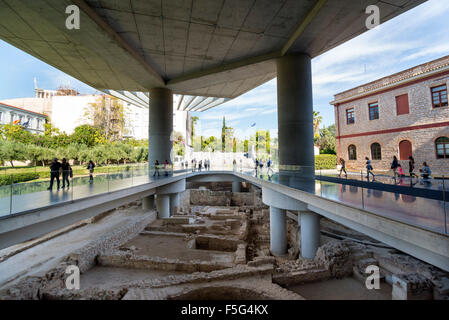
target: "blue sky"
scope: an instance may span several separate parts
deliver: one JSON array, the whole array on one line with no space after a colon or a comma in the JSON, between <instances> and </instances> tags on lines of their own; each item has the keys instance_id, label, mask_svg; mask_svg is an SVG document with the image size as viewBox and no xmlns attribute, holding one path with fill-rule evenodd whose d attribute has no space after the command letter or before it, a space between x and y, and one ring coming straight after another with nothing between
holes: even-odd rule
<instances>
[{"instance_id":1,"label":"blue sky","mask_svg":"<svg viewBox=\"0 0 449 320\"><path fill-rule=\"evenodd\" d=\"M329 105L334 94L414 66L449 54L449 0L431 0L394 19L382 24L378 27L312 60L314 109L320 112L326 126L334 123L333 107ZM273 136L277 134L276 99L276 79L275 79L237 98L203 113L195 113L200 119L197 130L204 136L214 135L219 136L221 131L222 117L226 116L227 124L235 129L237 137L244 138L254 133L256 129L269 129ZM54 89L61 84L70 84L82 93L92 93L96 90L0 40L0 100L5 99L33 96L33 77L37 78L39 88ZM256 122L256 127L249 127Z\"/></svg>"}]
</instances>

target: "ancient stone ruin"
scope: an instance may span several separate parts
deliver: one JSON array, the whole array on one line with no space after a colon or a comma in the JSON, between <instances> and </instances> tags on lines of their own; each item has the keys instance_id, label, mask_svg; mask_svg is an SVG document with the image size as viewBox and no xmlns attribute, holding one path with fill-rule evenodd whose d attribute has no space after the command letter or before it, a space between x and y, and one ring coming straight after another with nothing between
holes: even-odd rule
<instances>
[{"instance_id":1,"label":"ancient stone ruin","mask_svg":"<svg viewBox=\"0 0 449 320\"><path fill-rule=\"evenodd\" d=\"M28 253L51 241L61 241L72 232L82 232L83 228L96 227L99 231L95 237L82 246L58 259L57 263L46 269L32 268L0 284L0 299L106 299L110 300L129 299L216 299L285 299L292 300L315 299L449 299L449 277L447 273L356 232L325 219L321 221L321 245L314 259L310 260L301 258L299 239L301 231L296 212L288 212L288 254L279 258L270 254L269 208L261 202L261 189L243 182L242 192L233 193L228 183L190 183L187 190L182 193L179 206L172 217L158 220L156 210L144 212L140 203L136 202L117 209L85 222L75 228L15 249L1 252L0 263L5 263ZM81 273L80 290L70 290L66 288L66 268L70 265L78 266ZM378 268L380 276L380 288L369 290L366 285L369 274L365 273L369 266ZM108 224L114 216L123 216L118 227L111 228Z\"/></svg>"}]
</instances>

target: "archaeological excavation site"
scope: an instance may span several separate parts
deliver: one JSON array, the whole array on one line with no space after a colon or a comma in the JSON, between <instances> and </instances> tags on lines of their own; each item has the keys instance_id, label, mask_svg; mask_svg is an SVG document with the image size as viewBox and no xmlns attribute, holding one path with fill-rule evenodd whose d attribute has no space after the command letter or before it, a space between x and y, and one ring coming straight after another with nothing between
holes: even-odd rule
<instances>
[{"instance_id":1,"label":"archaeological excavation site","mask_svg":"<svg viewBox=\"0 0 449 320\"><path fill-rule=\"evenodd\" d=\"M288 253L284 255L273 255L270 249L270 210L262 201L262 189L242 181L239 192L232 192L232 182L187 182L186 190L180 193L178 205L173 207L172 215L167 218L159 218L153 202L147 201L144 206L139 200L106 212L66 228L0 251L0 267L3 271L0 295L0 299L81 300L265 300L374 300L449 299L448 273L322 217L320 221L320 245L314 259L306 259L301 256L301 227L298 213L287 211L286 225ZM79 267L80 275L79 289L67 289L67 266ZM370 274L365 273L369 266L379 269L379 287L368 289L366 282Z\"/></svg>"}]
</instances>

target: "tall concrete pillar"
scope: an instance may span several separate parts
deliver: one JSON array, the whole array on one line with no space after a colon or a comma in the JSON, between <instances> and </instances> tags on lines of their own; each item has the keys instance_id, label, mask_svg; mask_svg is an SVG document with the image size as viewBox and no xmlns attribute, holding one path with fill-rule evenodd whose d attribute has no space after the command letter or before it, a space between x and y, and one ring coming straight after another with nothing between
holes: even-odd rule
<instances>
[{"instance_id":1,"label":"tall concrete pillar","mask_svg":"<svg viewBox=\"0 0 449 320\"><path fill-rule=\"evenodd\" d=\"M175 207L178 207L179 209L180 199L180 195L179 193L169 194L170 200L170 216L173 216L175 213Z\"/></svg>"},{"instance_id":2,"label":"tall concrete pillar","mask_svg":"<svg viewBox=\"0 0 449 320\"><path fill-rule=\"evenodd\" d=\"M270 206L270 247L271 253L275 256L279 256L287 254L287 240L286 217L286 211L272 206Z\"/></svg>"},{"instance_id":3,"label":"tall concrete pillar","mask_svg":"<svg viewBox=\"0 0 449 320\"><path fill-rule=\"evenodd\" d=\"M305 54L298 54L285 56L277 60L277 87L278 109L278 132L279 154L279 165L280 173L290 174L294 174L302 178L314 179L314 151L313 118L312 81L311 70L311 57Z\"/></svg>"},{"instance_id":4,"label":"tall concrete pillar","mask_svg":"<svg viewBox=\"0 0 449 320\"><path fill-rule=\"evenodd\" d=\"M314 259L318 248L320 245L320 216L314 212L310 211L300 211L300 218L301 240L301 256L308 259Z\"/></svg>"},{"instance_id":5,"label":"tall concrete pillar","mask_svg":"<svg viewBox=\"0 0 449 320\"><path fill-rule=\"evenodd\" d=\"M152 196L149 196L142 198L142 206L143 210L148 211L153 210L154 208L154 195L150 195Z\"/></svg>"},{"instance_id":6,"label":"tall concrete pillar","mask_svg":"<svg viewBox=\"0 0 449 320\"><path fill-rule=\"evenodd\" d=\"M241 182L239 181L233 181L232 184L232 192L241 192Z\"/></svg>"},{"instance_id":7,"label":"tall concrete pillar","mask_svg":"<svg viewBox=\"0 0 449 320\"><path fill-rule=\"evenodd\" d=\"M173 143L172 139L173 123L173 95L171 90L163 88L154 88L149 91L150 96L149 111L149 163L150 167L154 165L156 159L162 165L166 159L172 163L173 163L172 154Z\"/></svg>"},{"instance_id":8,"label":"tall concrete pillar","mask_svg":"<svg viewBox=\"0 0 449 320\"><path fill-rule=\"evenodd\" d=\"M156 205L158 214L158 218L169 218L170 216L170 198L168 194L158 194L156 200Z\"/></svg>"}]
</instances>

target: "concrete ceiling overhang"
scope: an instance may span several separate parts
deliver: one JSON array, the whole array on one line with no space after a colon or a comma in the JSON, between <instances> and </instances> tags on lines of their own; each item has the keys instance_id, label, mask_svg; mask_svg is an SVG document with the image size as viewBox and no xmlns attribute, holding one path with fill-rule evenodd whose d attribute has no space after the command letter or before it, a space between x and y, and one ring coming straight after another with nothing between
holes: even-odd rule
<instances>
[{"instance_id":1,"label":"concrete ceiling overhang","mask_svg":"<svg viewBox=\"0 0 449 320\"><path fill-rule=\"evenodd\" d=\"M173 101L173 109L180 111L187 111L202 112L231 100L228 98L206 97L200 96L193 96L174 94ZM148 93L136 92L132 92L123 90L119 91L108 89L102 91L107 94L122 100L128 103L141 108L149 108L149 102L151 97Z\"/></svg>"},{"instance_id":2,"label":"concrete ceiling overhang","mask_svg":"<svg viewBox=\"0 0 449 320\"><path fill-rule=\"evenodd\" d=\"M156 87L166 87L183 96L195 96L232 99L276 77L276 59L286 54L305 53L313 58L366 31L365 22L367 5L379 5L382 23L424 2L423 0L189 0L0 0L0 38L89 85L100 90L110 89L115 91L144 92ZM80 29L68 30L64 24L67 18L66 7L75 4L80 8ZM216 99L208 99L209 104L218 103ZM195 107L204 108L198 103Z\"/></svg>"}]
</instances>

